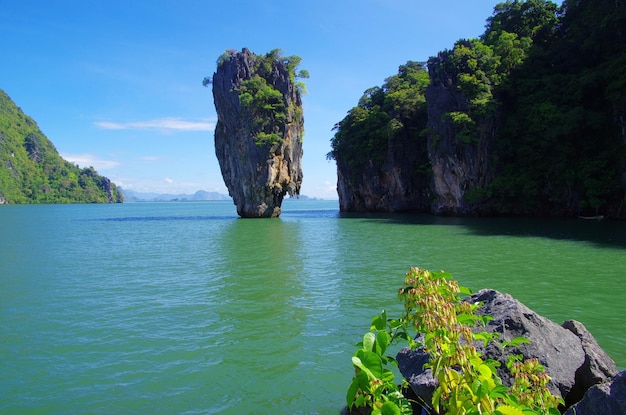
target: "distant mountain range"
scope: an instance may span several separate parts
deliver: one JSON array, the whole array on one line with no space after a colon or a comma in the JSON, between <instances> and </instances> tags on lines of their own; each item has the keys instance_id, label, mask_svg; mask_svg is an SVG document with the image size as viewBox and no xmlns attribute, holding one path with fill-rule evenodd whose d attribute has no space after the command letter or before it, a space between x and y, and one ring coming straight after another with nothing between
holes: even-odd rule
<instances>
[{"instance_id":1,"label":"distant mountain range","mask_svg":"<svg viewBox=\"0 0 626 415\"><path fill-rule=\"evenodd\" d=\"M233 200L230 196L216 192L211 192L200 190L192 194L173 194L149 192L137 192L132 190L128 190L118 187L124 197L124 202L128 203L137 202L180 202L203 201L212 201ZM309 197L305 195L301 195L296 199L301 200L319 200L321 199ZM292 198L285 198L286 201Z\"/></svg>"},{"instance_id":2,"label":"distant mountain range","mask_svg":"<svg viewBox=\"0 0 626 415\"><path fill-rule=\"evenodd\" d=\"M165 194L150 192L137 192L130 190L119 188L123 192L125 202L174 202L197 201L231 200L231 197L217 192L211 192L200 190L192 194Z\"/></svg>"}]
</instances>

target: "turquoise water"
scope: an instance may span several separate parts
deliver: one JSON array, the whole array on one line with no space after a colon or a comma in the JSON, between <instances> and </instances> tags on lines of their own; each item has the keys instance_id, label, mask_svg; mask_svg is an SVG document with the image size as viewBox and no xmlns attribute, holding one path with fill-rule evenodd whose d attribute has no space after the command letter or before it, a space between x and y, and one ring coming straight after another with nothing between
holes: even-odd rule
<instances>
[{"instance_id":1,"label":"turquoise water","mask_svg":"<svg viewBox=\"0 0 626 415\"><path fill-rule=\"evenodd\" d=\"M474 290L487 287L510 293L535 310L559 323L566 319L582 320L622 369L626 368L626 223L610 221L446 218L417 215L340 215L336 201L286 201L280 219L251 220L239 219L231 202L94 205L0 206L0 414L338 414L352 375L350 358L371 317L385 307L391 315L400 308L394 295L410 265L445 270Z\"/></svg>"}]
</instances>

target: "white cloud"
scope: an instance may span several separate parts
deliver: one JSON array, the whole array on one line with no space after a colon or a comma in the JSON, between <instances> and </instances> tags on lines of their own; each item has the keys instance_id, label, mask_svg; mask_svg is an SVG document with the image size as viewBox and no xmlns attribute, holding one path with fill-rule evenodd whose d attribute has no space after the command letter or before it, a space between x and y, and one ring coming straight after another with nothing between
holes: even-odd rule
<instances>
[{"instance_id":1,"label":"white cloud","mask_svg":"<svg viewBox=\"0 0 626 415\"><path fill-rule=\"evenodd\" d=\"M143 156L139 158L141 159L140 160L148 162L153 162L160 161L161 159L161 157L155 156Z\"/></svg>"},{"instance_id":2,"label":"white cloud","mask_svg":"<svg viewBox=\"0 0 626 415\"><path fill-rule=\"evenodd\" d=\"M101 160L96 156L89 154L74 154L62 153L61 157L70 162L78 165L83 168L88 167L93 167L97 170L104 170L111 169L117 167L120 163L116 161L108 160Z\"/></svg>"},{"instance_id":3,"label":"white cloud","mask_svg":"<svg viewBox=\"0 0 626 415\"><path fill-rule=\"evenodd\" d=\"M174 180L168 177L167 177L163 180L167 183L170 184L174 183Z\"/></svg>"},{"instance_id":4,"label":"white cloud","mask_svg":"<svg viewBox=\"0 0 626 415\"><path fill-rule=\"evenodd\" d=\"M215 127L215 123L206 121L189 121L178 118L163 118L161 119L157 119L145 121L123 122L122 123L105 121L97 122L95 124L99 129L114 130L157 130L165 132L182 131L213 131Z\"/></svg>"}]
</instances>

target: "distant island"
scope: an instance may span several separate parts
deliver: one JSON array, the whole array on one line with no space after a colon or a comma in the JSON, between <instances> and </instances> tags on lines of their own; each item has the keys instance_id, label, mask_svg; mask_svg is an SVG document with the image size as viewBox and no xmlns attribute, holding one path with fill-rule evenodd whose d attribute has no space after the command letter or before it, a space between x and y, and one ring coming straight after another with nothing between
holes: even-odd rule
<instances>
[{"instance_id":1,"label":"distant island","mask_svg":"<svg viewBox=\"0 0 626 415\"><path fill-rule=\"evenodd\" d=\"M62 158L53 144L42 132L35 121L21 110L4 91L0 89L0 204L117 203L123 202L123 195L109 179L97 173L93 167L82 168Z\"/></svg>"},{"instance_id":2,"label":"distant island","mask_svg":"<svg viewBox=\"0 0 626 415\"><path fill-rule=\"evenodd\" d=\"M212 192L200 190L192 194L175 193L177 194L169 193L143 192L138 192L121 188L120 189L124 197L124 202L175 202L198 201L209 201L232 200L230 196L216 192Z\"/></svg>"}]
</instances>

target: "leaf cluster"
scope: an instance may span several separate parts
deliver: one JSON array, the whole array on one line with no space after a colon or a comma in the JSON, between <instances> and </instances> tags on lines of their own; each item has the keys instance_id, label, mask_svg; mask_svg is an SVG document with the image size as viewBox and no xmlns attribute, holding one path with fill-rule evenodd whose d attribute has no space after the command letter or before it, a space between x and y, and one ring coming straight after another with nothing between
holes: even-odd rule
<instances>
[{"instance_id":1,"label":"leaf cluster","mask_svg":"<svg viewBox=\"0 0 626 415\"><path fill-rule=\"evenodd\" d=\"M355 375L348 389L346 398L349 409L364 407L372 408L372 415L396 415L412 413L410 402L404 396L395 381L395 375L389 367L397 364L393 357L385 355L387 348L401 338L410 339L406 334L402 322L388 320L384 309L380 315L373 317L371 330L363 336L362 342L358 343L359 348L352 357L352 363L355 369Z\"/></svg>"}]
</instances>

